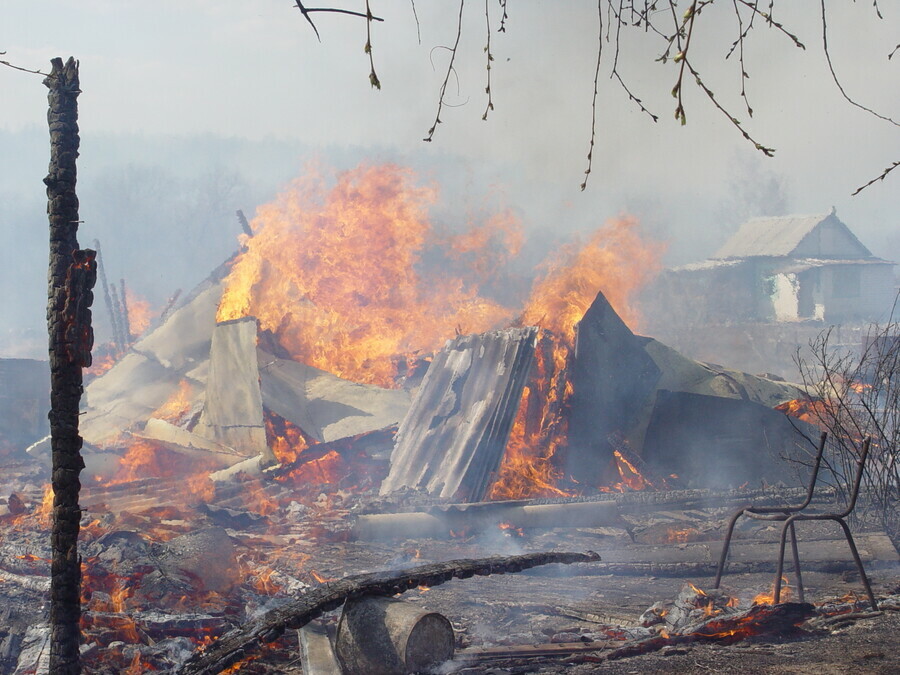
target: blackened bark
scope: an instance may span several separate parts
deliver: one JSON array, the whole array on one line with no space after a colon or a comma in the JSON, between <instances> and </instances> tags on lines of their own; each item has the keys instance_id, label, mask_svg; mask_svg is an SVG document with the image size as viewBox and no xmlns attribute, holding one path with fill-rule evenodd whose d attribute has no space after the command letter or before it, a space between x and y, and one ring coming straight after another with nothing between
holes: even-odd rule
<instances>
[{"instance_id":1,"label":"blackened bark","mask_svg":"<svg viewBox=\"0 0 900 675\"><path fill-rule=\"evenodd\" d=\"M77 234L79 202L76 193L76 162L80 142L77 121L77 97L79 93L78 63L71 57L65 64L58 58L52 60L52 71L43 83L50 89L48 118L51 146L49 173L44 182L47 186L50 245L48 321L51 380L51 409L49 415L51 429L53 506L50 622L51 626L50 671L56 675L79 674L80 598L81 573L77 547L81 512L78 503L80 486L79 475L84 466L80 451L83 442L78 432L79 407L82 390L82 367L90 365L93 337L90 320L91 290L96 279L95 252L78 250Z\"/></svg>"}]
</instances>

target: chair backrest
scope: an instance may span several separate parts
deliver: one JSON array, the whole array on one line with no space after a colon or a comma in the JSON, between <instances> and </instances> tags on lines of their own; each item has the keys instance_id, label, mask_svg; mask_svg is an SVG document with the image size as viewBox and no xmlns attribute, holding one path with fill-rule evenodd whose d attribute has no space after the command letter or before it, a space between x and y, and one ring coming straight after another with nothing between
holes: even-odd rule
<instances>
[{"instance_id":1,"label":"chair backrest","mask_svg":"<svg viewBox=\"0 0 900 675\"><path fill-rule=\"evenodd\" d=\"M845 517L851 513L855 507L857 500L868 454L872 437L868 436L864 439L860 455L857 461L857 469L848 505L840 517Z\"/></svg>"},{"instance_id":2,"label":"chair backrest","mask_svg":"<svg viewBox=\"0 0 900 675\"><path fill-rule=\"evenodd\" d=\"M817 453L810 478L807 494L804 502L794 509L798 511L805 509L811 503L813 496L822 459L828 433L823 431L820 436L820 441L817 449Z\"/></svg>"}]
</instances>

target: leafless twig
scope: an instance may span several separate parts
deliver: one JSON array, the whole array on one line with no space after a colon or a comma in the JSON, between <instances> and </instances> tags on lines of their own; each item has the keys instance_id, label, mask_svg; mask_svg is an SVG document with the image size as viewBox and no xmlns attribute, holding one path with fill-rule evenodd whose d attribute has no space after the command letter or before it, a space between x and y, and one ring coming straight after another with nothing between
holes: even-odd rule
<instances>
[{"instance_id":1,"label":"leafless twig","mask_svg":"<svg viewBox=\"0 0 900 675\"><path fill-rule=\"evenodd\" d=\"M444 99L445 94L450 75L453 70L454 62L456 57L462 30L462 22L465 0L460 0L456 40L452 48L450 48L451 56L446 75L442 84L440 91L437 111L434 123L428 131L428 135L423 140L427 142L431 141L436 130L437 125L441 123L440 114L445 104Z\"/></svg>"},{"instance_id":2,"label":"leafless twig","mask_svg":"<svg viewBox=\"0 0 900 675\"><path fill-rule=\"evenodd\" d=\"M421 45L421 33L420 24L415 3L415 0L410 0L414 18L416 23L418 44Z\"/></svg>"},{"instance_id":3,"label":"leafless twig","mask_svg":"<svg viewBox=\"0 0 900 675\"><path fill-rule=\"evenodd\" d=\"M370 72L369 79L372 87L380 90L381 86L380 81L376 73L372 51L371 36L371 25L374 18L369 5L369 0L366 0L366 16L367 40L365 46L365 53L369 56L370 66Z\"/></svg>"},{"instance_id":4,"label":"leafless twig","mask_svg":"<svg viewBox=\"0 0 900 675\"><path fill-rule=\"evenodd\" d=\"M880 119L888 122L899 127L900 123L865 106L859 103L853 99L847 94L837 76L833 65L828 44L825 0L820 0L820 6L822 25L822 34L824 51L831 76L843 97L852 105Z\"/></svg>"},{"instance_id":5,"label":"leafless twig","mask_svg":"<svg viewBox=\"0 0 900 675\"><path fill-rule=\"evenodd\" d=\"M506 22L508 18L507 5L507 0L499 0L499 3L502 10L502 14L499 28L497 32L506 32Z\"/></svg>"},{"instance_id":6,"label":"leafless twig","mask_svg":"<svg viewBox=\"0 0 900 675\"><path fill-rule=\"evenodd\" d=\"M585 172L585 177L579 188L583 191L586 189L588 177L591 173L593 152L595 143L596 123L596 107L598 91L599 75L603 49L603 11L602 4L603 0L598 0L599 32L597 59L595 70L592 103L591 135L589 145L589 151L587 155L588 164Z\"/></svg>"},{"instance_id":7,"label":"leafless twig","mask_svg":"<svg viewBox=\"0 0 900 675\"><path fill-rule=\"evenodd\" d=\"M336 8L307 8L302 4L301 0L294 0L296 6L301 12L304 17L312 27L320 43L321 38L317 28L310 16L311 13L336 13L365 18L369 21L383 21L383 18L373 16L370 14L365 14L355 11Z\"/></svg>"},{"instance_id":8,"label":"leafless twig","mask_svg":"<svg viewBox=\"0 0 900 675\"><path fill-rule=\"evenodd\" d=\"M489 6L488 7L489 0L485 0L486 37L486 45L484 49L487 56L486 63L487 81L485 91L488 97L487 104L481 120L487 121L489 111L493 110L494 106L492 101L491 78L491 73L493 57L491 50L491 32Z\"/></svg>"},{"instance_id":9,"label":"leafless twig","mask_svg":"<svg viewBox=\"0 0 900 675\"><path fill-rule=\"evenodd\" d=\"M865 184L859 187L853 192L851 196L855 196L862 191L876 182L884 180L889 173L890 173L900 165L900 161L894 161L890 166L886 167L880 175L872 179Z\"/></svg>"},{"instance_id":10,"label":"leafless twig","mask_svg":"<svg viewBox=\"0 0 900 675\"><path fill-rule=\"evenodd\" d=\"M28 73L42 75L49 78L49 74L39 70L34 70L28 69L15 65L8 61L4 60L0 60L0 64L4 65L13 69ZM0 55L6 55L6 51L1 51Z\"/></svg>"}]
</instances>

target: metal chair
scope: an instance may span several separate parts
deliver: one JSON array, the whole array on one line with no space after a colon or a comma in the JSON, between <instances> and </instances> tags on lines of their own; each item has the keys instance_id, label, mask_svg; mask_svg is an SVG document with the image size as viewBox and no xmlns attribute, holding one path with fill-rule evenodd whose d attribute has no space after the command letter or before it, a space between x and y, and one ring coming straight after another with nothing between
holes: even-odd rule
<instances>
[{"instance_id":1,"label":"metal chair","mask_svg":"<svg viewBox=\"0 0 900 675\"><path fill-rule=\"evenodd\" d=\"M870 446L870 437L864 440L848 505L842 512L824 513L802 513L812 500L824 450L827 434L822 432L805 500L800 505L781 507L746 507L737 511L730 520L719 562L714 588L719 588L736 522L741 515L760 520L783 521L784 525L781 533L779 555L774 588L774 604L780 602L787 534L790 530L795 575L797 580L798 595L801 602L805 601L794 522L812 520L833 520L841 525L873 610L877 611L878 607L852 535L844 519L852 512L855 507Z\"/></svg>"}]
</instances>

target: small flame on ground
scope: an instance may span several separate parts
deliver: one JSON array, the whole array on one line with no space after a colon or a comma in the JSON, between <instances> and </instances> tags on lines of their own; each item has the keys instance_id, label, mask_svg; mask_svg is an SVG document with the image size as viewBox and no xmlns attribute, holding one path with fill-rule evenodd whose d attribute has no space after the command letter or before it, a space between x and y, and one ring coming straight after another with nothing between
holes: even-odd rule
<instances>
[{"instance_id":1,"label":"small flame on ground","mask_svg":"<svg viewBox=\"0 0 900 675\"><path fill-rule=\"evenodd\" d=\"M774 604L775 587L774 589L774 582L769 591L760 593L755 596L752 601L752 605L769 605ZM782 584L780 601L783 602L789 601L792 595L792 590L789 585L787 578L782 577Z\"/></svg>"},{"instance_id":2,"label":"small flame on ground","mask_svg":"<svg viewBox=\"0 0 900 675\"><path fill-rule=\"evenodd\" d=\"M51 484L44 485L42 500L41 504L36 513L39 523L44 527L49 527L52 520L54 500L54 492Z\"/></svg>"},{"instance_id":3,"label":"small flame on ground","mask_svg":"<svg viewBox=\"0 0 900 675\"><path fill-rule=\"evenodd\" d=\"M667 543L687 543L696 537L700 534L698 529L691 527L680 529L670 527L668 529L666 539Z\"/></svg>"},{"instance_id":4,"label":"small flame on ground","mask_svg":"<svg viewBox=\"0 0 900 675\"><path fill-rule=\"evenodd\" d=\"M335 580L334 578L326 577L320 574L314 570L310 570L309 574L319 583L327 583Z\"/></svg>"}]
</instances>

